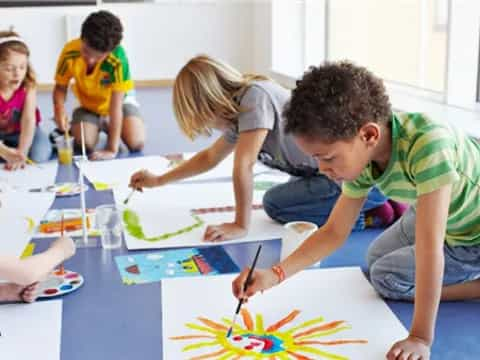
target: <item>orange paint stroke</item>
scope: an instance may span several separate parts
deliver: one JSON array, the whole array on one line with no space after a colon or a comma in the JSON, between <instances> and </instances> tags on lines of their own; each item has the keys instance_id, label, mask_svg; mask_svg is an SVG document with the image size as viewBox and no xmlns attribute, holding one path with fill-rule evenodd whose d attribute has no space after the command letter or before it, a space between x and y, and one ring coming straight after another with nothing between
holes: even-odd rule
<instances>
[{"instance_id":1,"label":"orange paint stroke","mask_svg":"<svg viewBox=\"0 0 480 360\"><path fill-rule=\"evenodd\" d=\"M215 322L206 318L200 317L196 318L203 323L211 328L216 330L227 331L228 329L227 327L221 324Z\"/></svg>"},{"instance_id":2,"label":"orange paint stroke","mask_svg":"<svg viewBox=\"0 0 480 360\"><path fill-rule=\"evenodd\" d=\"M253 331L254 327L254 323L250 313L247 309L243 308L241 309L241 313L243 320L243 321L246 327L249 331Z\"/></svg>"},{"instance_id":3,"label":"orange paint stroke","mask_svg":"<svg viewBox=\"0 0 480 360\"><path fill-rule=\"evenodd\" d=\"M300 354L294 353L290 351L286 351L289 355L293 356L296 360L312 360L311 358L304 356Z\"/></svg>"},{"instance_id":4,"label":"orange paint stroke","mask_svg":"<svg viewBox=\"0 0 480 360\"><path fill-rule=\"evenodd\" d=\"M216 338L215 336L201 335L187 335L183 336L179 336L171 337L168 339L175 340L184 340L193 339L208 338L212 339Z\"/></svg>"},{"instance_id":5,"label":"orange paint stroke","mask_svg":"<svg viewBox=\"0 0 480 360\"><path fill-rule=\"evenodd\" d=\"M280 320L266 329L266 332L272 332L277 330L286 324L294 320L295 318L300 312L299 310L294 310L288 315L284 318Z\"/></svg>"},{"instance_id":6,"label":"orange paint stroke","mask_svg":"<svg viewBox=\"0 0 480 360\"><path fill-rule=\"evenodd\" d=\"M214 358L223 354L224 354L230 350L224 349L222 349L218 351L213 353L202 355L190 358L190 360L200 360Z\"/></svg>"},{"instance_id":7,"label":"orange paint stroke","mask_svg":"<svg viewBox=\"0 0 480 360\"><path fill-rule=\"evenodd\" d=\"M316 332L328 330L333 329L346 322L343 320L339 320L341 321L335 321L316 327L310 329L299 333L292 336L296 338L304 336L309 335Z\"/></svg>"},{"instance_id":8,"label":"orange paint stroke","mask_svg":"<svg viewBox=\"0 0 480 360\"><path fill-rule=\"evenodd\" d=\"M353 344L364 344L368 343L368 340L354 339L350 340L341 340L321 341L317 341L311 340L313 341L303 341L293 343L296 345L310 345L314 344L323 345L332 345Z\"/></svg>"}]
</instances>

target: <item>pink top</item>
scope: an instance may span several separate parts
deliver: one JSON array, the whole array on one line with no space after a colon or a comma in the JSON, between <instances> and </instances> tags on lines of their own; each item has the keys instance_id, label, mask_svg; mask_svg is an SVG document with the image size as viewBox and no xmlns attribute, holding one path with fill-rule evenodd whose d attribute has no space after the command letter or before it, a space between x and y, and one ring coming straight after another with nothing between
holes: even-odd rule
<instances>
[{"instance_id":1,"label":"pink top","mask_svg":"<svg viewBox=\"0 0 480 360\"><path fill-rule=\"evenodd\" d=\"M5 101L0 94L0 134L11 134L20 133L21 129L21 117L27 94L27 90L23 87L19 87L12 96L9 100ZM37 108L35 113L37 126L41 119L40 114L38 108Z\"/></svg>"}]
</instances>

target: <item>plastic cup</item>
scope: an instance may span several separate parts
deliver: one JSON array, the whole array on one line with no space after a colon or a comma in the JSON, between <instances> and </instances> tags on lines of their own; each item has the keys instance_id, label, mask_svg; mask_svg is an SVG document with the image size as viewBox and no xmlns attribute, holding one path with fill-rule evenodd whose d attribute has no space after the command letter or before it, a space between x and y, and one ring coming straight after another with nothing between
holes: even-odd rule
<instances>
[{"instance_id":1,"label":"plastic cup","mask_svg":"<svg viewBox=\"0 0 480 360\"><path fill-rule=\"evenodd\" d=\"M280 257L282 261L295 251L304 241L318 229L318 227L315 223L304 221L296 221L284 224L284 232L281 243L281 253Z\"/></svg>"},{"instance_id":2,"label":"plastic cup","mask_svg":"<svg viewBox=\"0 0 480 360\"><path fill-rule=\"evenodd\" d=\"M60 136L55 139L58 155L58 160L59 164L64 165L70 165L72 164L73 154L73 138L69 137L68 138L61 136Z\"/></svg>"},{"instance_id":3,"label":"plastic cup","mask_svg":"<svg viewBox=\"0 0 480 360\"><path fill-rule=\"evenodd\" d=\"M120 212L115 205L103 205L96 208L96 222L97 226L101 233L101 244L104 249L115 249L120 247L122 243L122 227L121 216Z\"/></svg>"}]
</instances>

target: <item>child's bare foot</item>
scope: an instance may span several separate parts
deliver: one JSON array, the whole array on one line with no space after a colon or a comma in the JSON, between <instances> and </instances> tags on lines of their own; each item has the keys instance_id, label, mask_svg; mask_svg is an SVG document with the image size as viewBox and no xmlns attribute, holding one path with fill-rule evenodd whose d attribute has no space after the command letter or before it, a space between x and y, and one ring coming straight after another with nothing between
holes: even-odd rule
<instances>
[{"instance_id":1,"label":"child's bare foot","mask_svg":"<svg viewBox=\"0 0 480 360\"><path fill-rule=\"evenodd\" d=\"M8 283L0 285L0 302L10 302L21 301L29 303L34 302L37 297L37 293L38 282L28 286L24 286L11 283Z\"/></svg>"}]
</instances>

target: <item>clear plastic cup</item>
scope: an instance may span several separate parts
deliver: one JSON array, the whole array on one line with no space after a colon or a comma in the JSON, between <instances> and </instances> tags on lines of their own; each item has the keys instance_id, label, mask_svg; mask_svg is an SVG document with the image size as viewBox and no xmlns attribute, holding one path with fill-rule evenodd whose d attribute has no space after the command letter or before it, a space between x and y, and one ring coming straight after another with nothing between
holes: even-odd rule
<instances>
[{"instance_id":1,"label":"clear plastic cup","mask_svg":"<svg viewBox=\"0 0 480 360\"><path fill-rule=\"evenodd\" d=\"M60 136L55 139L58 155L58 160L59 164L64 165L70 165L72 164L73 154L73 138L69 137Z\"/></svg>"},{"instance_id":2,"label":"clear plastic cup","mask_svg":"<svg viewBox=\"0 0 480 360\"><path fill-rule=\"evenodd\" d=\"M101 233L101 244L104 249L115 249L121 247L122 241L122 229L121 214L114 204L110 205L102 205L96 208L96 222L97 226Z\"/></svg>"}]
</instances>

